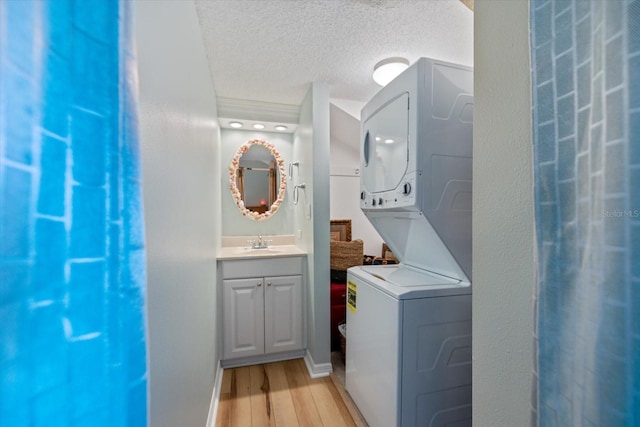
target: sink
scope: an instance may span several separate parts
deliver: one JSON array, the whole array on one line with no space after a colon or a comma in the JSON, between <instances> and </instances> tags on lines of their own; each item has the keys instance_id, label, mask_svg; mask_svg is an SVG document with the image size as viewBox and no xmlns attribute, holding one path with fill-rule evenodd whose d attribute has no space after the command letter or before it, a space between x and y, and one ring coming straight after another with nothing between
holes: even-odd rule
<instances>
[{"instance_id":1,"label":"sink","mask_svg":"<svg viewBox=\"0 0 640 427\"><path fill-rule=\"evenodd\" d=\"M267 254L271 254L282 253L283 251L282 249L274 248L273 247L256 249L250 247L248 248L244 248L246 252L252 253L257 255L262 253Z\"/></svg>"},{"instance_id":2,"label":"sink","mask_svg":"<svg viewBox=\"0 0 640 427\"><path fill-rule=\"evenodd\" d=\"M255 257L267 257L271 256L275 257L304 255L304 252L294 245L274 245L267 248L255 249L249 246L243 246L223 247L221 251L218 255L219 259L250 258Z\"/></svg>"}]
</instances>

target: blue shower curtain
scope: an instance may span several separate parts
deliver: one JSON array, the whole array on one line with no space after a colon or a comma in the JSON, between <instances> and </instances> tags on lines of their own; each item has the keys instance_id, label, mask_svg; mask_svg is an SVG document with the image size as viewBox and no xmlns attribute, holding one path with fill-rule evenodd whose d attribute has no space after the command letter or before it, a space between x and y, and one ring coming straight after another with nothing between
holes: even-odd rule
<instances>
[{"instance_id":1,"label":"blue shower curtain","mask_svg":"<svg viewBox=\"0 0 640 427\"><path fill-rule=\"evenodd\" d=\"M640 0L530 0L536 230L538 263L536 325L537 354L535 371L534 424L542 426L640 426Z\"/></svg>"},{"instance_id":2,"label":"blue shower curtain","mask_svg":"<svg viewBox=\"0 0 640 427\"><path fill-rule=\"evenodd\" d=\"M145 288L146 284L136 103L136 75L131 18L132 1L47 0L0 0L0 426L147 426L147 369Z\"/></svg>"}]
</instances>

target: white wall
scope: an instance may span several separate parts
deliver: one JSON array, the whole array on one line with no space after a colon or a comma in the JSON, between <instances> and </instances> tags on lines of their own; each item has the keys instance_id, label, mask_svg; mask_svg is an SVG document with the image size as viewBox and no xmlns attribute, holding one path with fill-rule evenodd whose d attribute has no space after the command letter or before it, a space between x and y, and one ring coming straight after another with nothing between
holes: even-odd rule
<instances>
[{"instance_id":1,"label":"white wall","mask_svg":"<svg viewBox=\"0 0 640 427\"><path fill-rule=\"evenodd\" d=\"M359 121L361 118L361 111L364 106L366 102L351 100L336 98L330 98L330 103L347 113L352 117Z\"/></svg>"},{"instance_id":2,"label":"white wall","mask_svg":"<svg viewBox=\"0 0 640 427\"><path fill-rule=\"evenodd\" d=\"M360 188L360 176L348 176L334 171L331 175L330 184L331 188L330 215L331 219L351 219L352 223L352 240L359 239L363 241L364 245L364 254L375 256L381 256L383 240L373 226L366 217L360 208L359 200Z\"/></svg>"},{"instance_id":3,"label":"white wall","mask_svg":"<svg viewBox=\"0 0 640 427\"><path fill-rule=\"evenodd\" d=\"M222 232L224 236L241 236L272 235L294 234L293 222L292 201L292 184L288 182L284 201L279 210L268 220L257 221L244 217L233 199L229 190L228 167L239 147L251 139L260 138L272 143L285 161L285 173L288 173L289 162L293 161L293 135L269 132L261 132L231 129L221 129L221 154L220 158L222 195L221 200L222 224Z\"/></svg>"},{"instance_id":4,"label":"white wall","mask_svg":"<svg viewBox=\"0 0 640 427\"><path fill-rule=\"evenodd\" d=\"M294 136L294 159L301 163L294 171L294 183L306 183L306 189L301 191L298 205L294 205L294 228L296 232L296 243L308 252L307 332L307 346L314 363L319 365L330 363L330 317L329 284L330 280L329 261L329 108L328 86L321 83L313 83L301 105L300 120Z\"/></svg>"},{"instance_id":5,"label":"white wall","mask_svg":"<svg viewBox=\"0 0 640 427\"><path fill-rule=\"evenodd\" d=\"M360 121L333 103L330 107L330 198L330 219L352 219L352 239L361 239L364 243L364 253L368 255L381 256L381 252L383 240L366 217L360 208L360 175L355 173L360 167L359 149L360 145Z\"/></svg>"},{"instance_id":6,"label":"white wall","mask_svg":"<svg viewBox=\"0 0 640 427\"><path fill-rule=\"evenodd\" d=\"M534 237L532 162L528 28L528 1L490 1L475 1L474 130L473 217L473 423L477 426L530 426L531 380L533 349Z\"/></svg>"},{"instance_id":7,"label":"white wall","mask_svg":"<svg viewBox=\"0 0 640 427\"><path fill-rule=\"evenodd\" d=\"M140 94L140 122L143 168L143 186L147 243L150 392L150 426L204 426L208 415L218 358L216 320L216 278L215 245L220 236L219 139L215 94L206 58L194 3L190 1L166 2L137 1L135 10Z\"/></svg>"}]
</instances>

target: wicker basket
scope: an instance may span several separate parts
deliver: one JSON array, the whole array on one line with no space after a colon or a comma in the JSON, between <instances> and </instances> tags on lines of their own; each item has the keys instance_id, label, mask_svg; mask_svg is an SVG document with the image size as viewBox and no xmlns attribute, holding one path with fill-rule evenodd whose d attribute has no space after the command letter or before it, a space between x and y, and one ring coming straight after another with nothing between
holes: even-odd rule
<instances>
[{"instance_id":1,"label":"wicker basket","mask_svg":"<svg viewBox=\"0 0 640 427\"><path fill-rule=\"evenodd\" d=\"M363 241L358 239L351 241L330 241L330 266L331 270L335 270L344 271L353 266L362 265L363 259Z\"/></svg>"}]
</instances>

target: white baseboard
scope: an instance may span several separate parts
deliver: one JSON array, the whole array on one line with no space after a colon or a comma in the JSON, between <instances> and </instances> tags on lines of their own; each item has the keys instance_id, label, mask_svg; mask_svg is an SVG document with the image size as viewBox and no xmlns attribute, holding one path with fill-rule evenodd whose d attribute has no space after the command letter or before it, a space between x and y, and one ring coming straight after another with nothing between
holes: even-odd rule
<instances>
[{"instance_id":1,"label":"white baseboard","mask_svg":"<svg viewBox=\"0 0 640 427\"><path fill-rule=\"evenodd\" d=\"M206 427L214 427L216 423L217 411L218 411L223 373L224 370L218 361L216 372L215 382L214 385L209 412L207 420Z\"/></svg>"},{"instance_id":2,"label":"white baseboard","mask_svg":"<svg viewBox=\"0 0 640 427\"><path fill-rule=\"evenodd\" d=\"M329 363L316 364L308 350L307 349L304 359L308 371L311 378L318 378L328 376L333 372L332 365L329 361Z\"/></svg>"}]
</instances>

